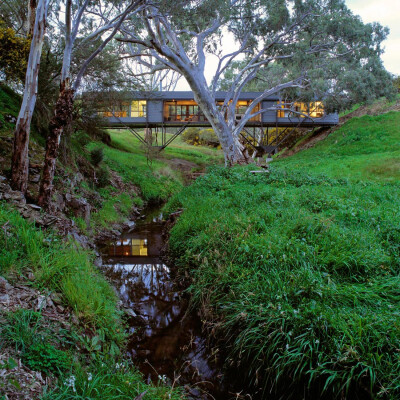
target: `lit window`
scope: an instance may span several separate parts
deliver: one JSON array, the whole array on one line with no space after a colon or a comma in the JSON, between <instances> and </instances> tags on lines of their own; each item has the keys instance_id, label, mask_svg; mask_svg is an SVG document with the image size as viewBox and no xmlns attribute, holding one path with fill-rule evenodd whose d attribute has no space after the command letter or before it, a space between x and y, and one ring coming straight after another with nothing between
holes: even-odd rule
<instances>
[{"instance_id":1,"label":"lit window","mask_svg":"<svg viewBox=\"0 0 400 400\"><path fill-rule=\"evenodd\" d=\"M133 100L131 104L131 117L135 118L140 117L146 117L146 100Z\"/></svg>"},{"instance_id":2,"label":"lit window","mask_svg":"<svg viewBox=\"0 0 400 400\"><path fill-rule=\"evenodd\" d=\"M315 118L320 118L324 116L324 110L323 103L321 102L312 102L314 103L310 103L310 114L309 112L310 117Z\"/></svg>"}]
</instances>

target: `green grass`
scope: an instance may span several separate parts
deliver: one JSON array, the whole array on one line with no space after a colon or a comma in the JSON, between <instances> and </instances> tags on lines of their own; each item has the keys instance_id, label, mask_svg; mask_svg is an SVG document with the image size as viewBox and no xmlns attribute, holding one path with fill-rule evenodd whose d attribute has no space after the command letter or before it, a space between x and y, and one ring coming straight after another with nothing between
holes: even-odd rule
<instances>
[{"instance_id":1,"label":"green grass","mask_svg":"<svg viewBox=\"0 0 400 400\"><path fill-rule=\"evenodd\" d=\"M145 384L142 375L130 364L126 362L121 362L117 363L96 361L92 363L88 368L77 367L72 373L64 375L56 388L47 392L42 396L42 400L79 400L83 399L98 400L113 400L115 399L128 400L139 398L145 400L181 400L186 398L180 388L175 388L166 385L161 382L157 385L151 385Z\"/></svg>"},{"instance_id":2,"label":"green grass","mask_svg":"<svg viewBox=\"0 0 400 400\"><path fill-rule=\"evenodd\" d=\"M11 210L0 202L0 226L5 227L0 233L0 274L4 275L11 272L23 273L28 269L33 271L38 286L44 289L62 292L66 304L72 307L81 321L103 331L109 339L119 341L123 339L120 316L116 306L117 300L116 296L110 285L91 263L93 255L79 247L75 242L64 243L57 236L38 230L30 223L25 220L16 212Z\"/></svg>"},{"instance_id":3,"label":"green grass","mask_svg":"<svg viewBox=\"0 0 400 400\"><path fill-rule=\"evenodd\" d=\"M170 233L170 249L180 269L190 271L193 306L199 307L227 351L226 365L233 365L255 386L277 393L284 398L297 399L299 391L311 398L339 398L348 392L348 398L363 398L367 394L377 398L399 399L400 393L400 290L400 187L398 179L400 124L400 113L391 112L382 116L355 118L313 148L272 164L270 174L250 174L251 167L215 168L171 199L167 206L167 212L182 208L184 212Z\"/></svg>"},{"instance_id":4,"label":"green grass","mask_svg":"<svg viewBox=\"0 0 400 400\"><path fill-rule=\"evenodd\" d=\"M354 180L398 181L400 177L400 113L396 112L389 113L377 116L365 116L351 119L343 126L314 147L306 151L300 152L289 158L278 162L294 170L305 169L315 173L323 173L335 178L344 177Z\"/></svg>"},{"instance_id":5,"label":"green grass","mask_svg":"<svg viewBox=\"0 0 400 400\"><path fill-rule=\"evenodd\" d=\"M99 142L91 142L86 146L89 151L99 148L103 149L104 159L101 163L119 175L125 184L130 184L140 189L140 194L121 192L109 186L98 190L102 198L102 204L92 218L93 225L100 229L107 228L114 223L120 223L128 218L133 206L143 206L144 202L150 202L157 203L164 202L183 187L185 180L184 174L173 163L174 159L185 160L193 164L193 170L203 170L207 165L223 162L223 157L221 151L200 146L196 147L185 144L179 137L161 153L153 150L149 155L147 149L128 130L110 130L112 141L111 147Z\"/></svg>"}]
</instances>

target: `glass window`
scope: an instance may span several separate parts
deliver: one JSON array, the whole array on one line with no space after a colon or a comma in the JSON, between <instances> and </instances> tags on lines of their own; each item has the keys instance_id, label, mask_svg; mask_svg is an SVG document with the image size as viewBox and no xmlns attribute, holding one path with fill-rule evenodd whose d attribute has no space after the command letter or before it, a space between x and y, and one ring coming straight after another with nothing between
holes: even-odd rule
<instances>
[{"instance_id":1,"label":"glass window","mask_svg":"<svg viewBox=\"0 0 400 400\"><path fill-rule=\"evenodd\" d=\"M142 117L146 117L146 111L147 101L145 100L133 100L131 103L131 117L134 118Z\"/></svg>"}]
</instances>

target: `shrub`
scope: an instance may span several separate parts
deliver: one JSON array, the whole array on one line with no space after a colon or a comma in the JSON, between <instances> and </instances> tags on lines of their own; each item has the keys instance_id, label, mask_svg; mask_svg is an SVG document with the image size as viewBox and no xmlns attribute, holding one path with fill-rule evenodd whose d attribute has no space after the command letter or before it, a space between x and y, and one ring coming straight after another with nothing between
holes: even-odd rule
<instances>
[{"instance_id":1,"label":"shrub","mask_svg":"<svg viewBox=\"0 0 400 400\"><path fill-rule=\"evenodd\" d=\"M103 188L110 184L110 175L109 171L107 167L103 167L105 168L99 168L96 173L97 181L97 187L99 188Z\"/></svg>"},{"instance_id":2,"label":"shrub","mask_svg":"<svg viewBox=\"0 0 400 400\"><path fill-rule=\"evenodd\" d=\"M24 361L28 367L36 371L41 371L47 374L51 373L58 374L62 371L70 368L71 364L70 358L64 351L58 350L53 346L49 344L45 343L37 343L29 348L23 357Z\"/></svg>"},{"instance_id":3,"label":"shrub","mask_svg":"<svg viewBox=\"0 0 400 400\"><path fill-rule=\"evenodd\" d=\"M201 131L201 129L196 127L188 127L190 128L186 128L184 132L182 134L182 140L187 143L192 145L199 144L199 135Z\"/></svg>"},{"instance_id":4,"label":"shrub","mask_svg":"<svg viewBox=\"0 0 400 400\"><path fill-rule=\"evenodd\" d=\"M189 144L194 145L201 145L214 147L218 147L220 144L218 138L212 129L202 129L195 127L189 127L183 132L182 136L182 140Z\"/></svg>"},{"instance_id":5,"label":"shrub","mask_svg":"<svg viewBox=\"0 0 400 400\"><path fill-rule=\"evenodd\" d=\"M96 167L103 161L104 157L104 153L102 148L94 148L94 149L90 151L90 153L91 163Z\"/></svg>"}]
</instances>

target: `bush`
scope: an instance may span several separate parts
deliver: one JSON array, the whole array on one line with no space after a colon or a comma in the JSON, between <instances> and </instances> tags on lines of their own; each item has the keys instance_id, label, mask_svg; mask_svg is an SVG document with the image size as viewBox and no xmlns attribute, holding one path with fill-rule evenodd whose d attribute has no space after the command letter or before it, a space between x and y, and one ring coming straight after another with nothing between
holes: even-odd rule
<instances>
[{"instance_id":1,"label":"bush","mask_svg":"<svg viewBox=\"0 0 400 400\"><path fill-rule=\"evenodd\" d=\"M202 129L195 127L189 127L183 132L182 136L182 140L189 144L194 145L201 145L213 147L217 148L220 144L218 138L212 129Z\"/></svg>"},{"instance_id":2,"label":"bush","mask_svg":"<svg viewBox=\"0 0 400 400\"><path fill-rule=\"evenodd\" d=\"M37 332L40 320L41 320L41 314L31 310L19 309L16 311L7 313L5 317L5 323L0 330L1 336L4 341L9 344L15 346L16 350L25 351L37 341Z\"/></svg>"},{"instance_id":3,"label":"bush","mask_svg":"<svg viewBox=\"0 0 400 400\"><path fill-rule=\"evenodd\" d=\"M96 172L97 182L97 187L99 188L103 188L107 186L110 182L110 175L109 171L107 167L103 168L99 168Z\"/></svg>"},{"instance_id":4,"label":"bush","mask_svg":"<svg viewBox=\"0 0 400 400\"><path fill-rule=\"evenodd\" d=\"M104 157L104 153L102 148L94 148L94 149L90 151L90 155L91 163L96 167L103 161Z\"/></svg>"},{"instance_id":5,"label":"bush","mask_svg":"<svg viewBox=\"0 0 400 400\"><path fill-rule=\"evenodd\" d=\"M59 374L63 371L70 368L71 364L70 358L64 351L58 350L53 346L49 344L45 343L37 343L29 348L25 355L24 355L23 359L27 366L33 370L45 372L47 374L51 373L55 374Z\"/></svg>"},{"instance_id":6,"label":"bush","mask_svg":"<svg viewBox=\"0 0 400 400\"><path fill-rule=\"evenodd\" d=\"M192 145L199 144L199 135L201 131L201 129L196 127L188 127L190 128L186 128L184 132L182 134L182 140L187 143Z\"/></svg>"}]
</instances>

